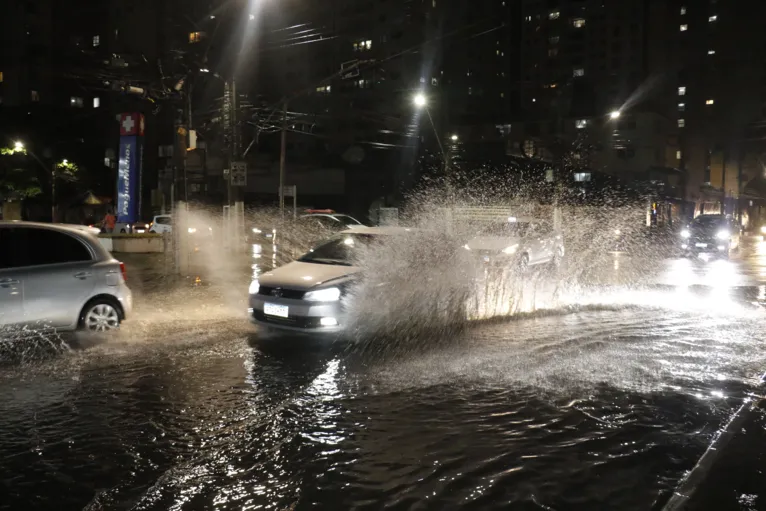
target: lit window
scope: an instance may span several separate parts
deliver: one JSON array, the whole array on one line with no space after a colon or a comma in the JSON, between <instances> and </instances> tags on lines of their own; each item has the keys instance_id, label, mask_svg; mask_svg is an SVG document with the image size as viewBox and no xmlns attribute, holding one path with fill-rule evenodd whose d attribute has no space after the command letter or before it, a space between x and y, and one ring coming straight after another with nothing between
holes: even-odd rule
<instances>
[{"instance_id":1,"label":"lit window","mask_svg":"<svg viewBox=\"0 0 766 511\"><path fill-rule=\"evenodd\" d=\"M4 79L3 74L2 70L1 72L0 70L0 83L2 83Z\"/></svg>"},{"instance_id":2,"label":"lit window","mask_svg":"<svg viewBox=\"0 0 766 511\"><path fill-rule=\"evenodd\" d=\"M93 100L93 108L99 108L100 106L100 98L98 97L94 97Z\"/></svg>"},{"instance_id":3,"label":"lit window","mask_svg":"<svg viewBox=\"0 0 766 511\"><path fill-rule=\"evenodd\" d=\"M684 86L680 86L682 87L678 87L678 94L679 96L683 96L686 95L686 87Z\"/></svg>"},{"instance_id":4,"label":"lit window","mask_svg":"<svg viewBox=\"0 0 766 511\"><path fill-rule=\"evenodd\" d=\"M560 19L560 12L558 11L553 11L551 12L550 12L548 17L549 17L550 20Z\"/></svg>"},{"instance_id":5,"label":"lit window","mask_svg":"<svg viewBox=\"0 0 766 511\"><path fill-rule=\"evenodd\" d=\"M525 17L525 21L527 22L531 22L532 20L532 16L529 16L529 15Z\"/></svg>"},{"instance_id":6,"label":"lit window","mask_svg":"<svg viewBox=\"0 0 766 511\"><path fill-rule=\"evenodd\" d=\"M713 22L717 21L717 15L710 15L708 21L712 23Z\"/></svg>"},{"instance_id":7,"label":"lit window","mask_svg":"<svg viewBox=\"0 0 766 511\"><path fill-rule=\"evenodd\" d=\"M708 99L705 104L708 105L714 105L715 101L714 99Z\"/></svg>"},{"instance_id":8,"label":"lit window","mask_svg":"<svg viewBox=\"0 0 766 511\"><path fill-rule=\"evenodd\" d=\"M189 35L189 43L197 43L201 41L204 37L204 32L190 32Z\"/></svg>"},{"instance_id":9,"label":"lit window","mask_svg":"<svg viewBox=\"0 0 766 511\"><path fill-rule=\"evenodd\" d=\"M328 86L321 86L316 88L316 91L319 93L330 93L331 91L331 86L327 85Z\"/></svg>"},{"instance_id":10,"label":"lit window","mask_svg":"<svg viewBox=\"0 0 766 511\"><path fill-rule=\"evenodd\" d=\"M676 155L676 159L680 160L682 157L682 152L679 150L677 150Z\"/></svg>"},{"instance_id":11,"label":"lit window","mask_svg":"<svg viewBox=\"0 0 766 511\"><path fill-rule=\"evenodd\" d=\"M685 111L685 103L678 103L678 110L682 112Z\"/></svg>"},{"instance_id":12,"label":"lit window","mask_svg":"<svg viewBox=\"0 0 766 511\"><path fill-rule=\"evenodd\" d=\"M572 23L573 27L577 28L581 28L585 26L586 20L582 18L576 18L572 20Z\"/></svg>"},{"instance_id":13,"label":"lit window","mask_svg":"<svg viewBox=\"0 0 766 511\"><path fill-rule=\"evenodd\" d=\"M353 43L353 50L356 51L361 51L370 50L372 45L372 41L370 40L362 40Z\"/></svg>"},{"instance_id":14,"label":"lit window","mask_svg":"<svg viewBox=\"0 0 766 511\"><path fill-rule=\"evenodd\" d=\"M469 87L468 90L468 95L472 95L472 87Z\"/></svg>"},{"instance_id":15,"label":"lit window","mask_svg":"<svg viewBox=\"0 0 766 511\"><path fill-rule=\"evenodd\" d=\"M84 101L83 103L83 98L79 97L71 97L70 100L70 106L79 108L83 107Z\"/></svg>"},{"instance_id":16,"label":"lit window","mask_svg":"<svg viewBox=\"0 0 766 511\"><path fill-rule=\"evenodd\" d=\"M369 88L371 85L371 80L367 79L360 79L356 81L355 82L355 86L358 88Z\"/></svg>"},{"instance_id":17,"label":"lit window","mask_svg":"<svg viewBox=\"0 0 766 511\"><path fill-rule=\"evenodd\" d=\"M100 44L100 37L99 35L95 35L92 39L92 43L94 47L98 47Z\"/></svg>"},{"instance_id":18,"label":"lit window","mask_svg":"<svg viewBox=\"0 0 766 511\"><path fill-rule=\"evenodd\" d=\"M553 45L557 44L559 42L560 38L559 36L554 36L549 38L549 43Z\"/></svg>"},{"instance_id":19,"label":"lit window","mask_svg":"<svg viewBox=\"0 0 766 511\"><path fill-rule=\"evenodd\" d=\"M504 98L505 97L503 92L501 92L500 95L501 98Z\"/></svg>"},{"instance_id":20,"label":"lit window","mask_svg":"<svg viewBox=\"0 0 766 511\"><path fill-rule=\"evenodd\" d=\"M30 98L32 102L38 102L40 101L40 97L39 92L35 90L31 90L30 93Z\"/></svg>"},{"instance_id":21,"label":"lit window","mask_svg":"<svg viewBox=\"0 0 766 511\"><path fill-rule=\"evenodd\" d=\"M589 172L582 172L578 173L573 173L575 183L576 182L590 182L591 180L591 173Z\"/></svg>"},{"instance_id":22,"label":"lit window","mask_svg":"<svg viewBox=\"0 0 766 511\"><path fill-rule=\"evenodd\" d=\"M687 24L683 24L681 25L680 26L680 31L686 31L688 30L688 26Z\"/></svg>"},{"instance_id":23,"label":"lit window","mask_svg":"<svg viewBox=\"0 0 766 511\"><path fill-rule=\"evenodd\" d=\"M687 11L687 10L685 6L682 6L680 10L680 14L683 15L685 15Z\"/></svg>"},{"instance_id":24,"label":"lit window","mask_svg":"<svg viewBox=\"0 0 766 511\"><path fill-rule=\"evenodd\" d=\"M678 119L678 127L682 128L685 127L685 119L681 118L682 119Z\"/></svg>"},{"instance_id":25,"label":"lit window","mask_svg":"<svg viewBox=\"0 0 766 511\"><path fill-rule=\"evenodd\" d=\"M580 77L584 76L585 72L584 68L577 68L573 70L573 76L576 77Z\"/></svg>"},{"instance_id":26,"label":"lit window","mask_svg":"<svg viewBox=\"0 0 766 511\"><path fill-rule=\"evenodd\" d=\"M558 48L549 48L548 51L548 55L549 57L553 57L558 55Z\"/></svg>"},{"instance_id":27,"label":"lit window","mask_svg":"<svg viewBox=\"0 0 766 511\"><path fill-rule=\"evenodd\" d=\"M438 78L434 77L432 77L431 81L431 85L433 86L437 86L439 85L439 81Z\"/></svg>"},{"instance_id":28,"label":"lit window","mask_svg":"<svg viewBox=\"0 0 766 511\"><path fill-rule=\"evenodd\" d=\"M580 119L575 121L575 127L578 129L582 129L586 128L588 123L587 119Z\"/></svg>"},{"instance_id":29,"label":"lit window","mask_svg":"<svg viewBox=\"0 0 766 511\"><path fill-rule=\"evenodd\" d=\"M496 50L496 55L500 56L498 55L500 55L500 50Z\"/></svg>"},{"instance_id":30,"label":"lit window","mask_svg":"<svg viewBox=\"0 0 766 511\"><path fill-rule=\"evenodd\" d=\"M532 98L532 102L536 102L536 98Z\"/></svg>"}]
</instances>

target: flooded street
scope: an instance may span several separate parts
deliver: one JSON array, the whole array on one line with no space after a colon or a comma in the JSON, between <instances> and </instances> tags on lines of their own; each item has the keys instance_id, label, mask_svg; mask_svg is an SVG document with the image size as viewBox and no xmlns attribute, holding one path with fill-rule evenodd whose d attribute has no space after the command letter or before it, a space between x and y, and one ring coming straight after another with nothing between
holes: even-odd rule
<instances>
[{"instance_id":1,"label":"flooded street","mask_svg":"<svg viewBox=\"0 0 766 511\"><path fill-rule=\"evenodd\" d=\"M138 320L109 342L70 348L41 360L0 366L0 509L405 509L649 509L663 504L750 393L757 393L766 360L763 305L766 301L766 250L756 242L734 260L706 264L673 258L647 267L625 255L613 255L606 266L593 270L581 290L562 297L561 304L475 324L449 338L425 337L409 341L410 350L387 355L341 343L308 341L292 337L264 338L246 320L244 310L207 306L211 291L199 286L170 316L163 313L173 302L141 306ZM640 272L640 285L624 286Z\"/></svg>"}]
</instances>

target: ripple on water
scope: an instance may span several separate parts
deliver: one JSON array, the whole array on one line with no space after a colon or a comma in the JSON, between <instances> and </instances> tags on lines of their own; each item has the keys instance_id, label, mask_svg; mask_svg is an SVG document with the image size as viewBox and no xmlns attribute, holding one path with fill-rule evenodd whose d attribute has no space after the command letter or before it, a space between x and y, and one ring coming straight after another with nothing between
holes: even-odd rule
<instances>
[{"instance_id":1,"label":"ripple on water","mask_svg":"<svg viewBox=\"0 0 766 511\"><path fill-rule=\"evenodd\" d=\"M512 502L518 507L647 509L689 469L750 385L754 369L765 362L753 323L739 318L724 325L681 310L660 314L652 310L629 310L540 317L473 327L457 342L419 350L417 355L378 359L297 345L281 350L246 342L232 325L204 338L204 332L181 333L160 343L125 343L73 354L43 364L11 369L0 379L0 480L12 506L43 510L59 503L64 508L196 509L295 508L351 509L424 508L507 509Z\"/></svg>"}]
</instances>

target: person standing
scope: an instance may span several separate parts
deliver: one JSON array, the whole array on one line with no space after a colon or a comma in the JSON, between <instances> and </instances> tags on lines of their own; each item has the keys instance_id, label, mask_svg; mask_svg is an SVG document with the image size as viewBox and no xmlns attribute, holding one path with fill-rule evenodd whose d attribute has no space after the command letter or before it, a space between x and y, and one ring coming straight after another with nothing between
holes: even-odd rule
<instances>
[{"instance_id":1,"label":"person standing","mask_svg":"<svg viewBox=\"0 0 766 511\"><path fill-rule=\"evenodd\" d=\"M116 218L111 211L107 211L107 212L102 222L102 229L107 233L113 233L115 226L116 222Z\"/></svg>"}]
</instances>

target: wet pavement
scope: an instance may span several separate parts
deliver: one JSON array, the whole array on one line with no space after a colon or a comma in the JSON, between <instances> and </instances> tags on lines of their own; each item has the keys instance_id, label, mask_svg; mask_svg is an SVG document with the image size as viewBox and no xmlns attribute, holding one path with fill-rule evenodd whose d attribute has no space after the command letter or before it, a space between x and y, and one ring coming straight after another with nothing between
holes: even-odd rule
<instances>
[{"instance_id":1,"label":"wet pavement","mask_svg":"<svg viewBox=\"0 0 766 511\"><path fill-rule=\"evenodd\" d=\"M582 286L560 298L507 318L477 322L447 338L424 335L396 342L409 348L390 353L360 349L360 345L263 337L245 321L240 291L192 283L181 291L146 287L139 292L136 316L117 337L102 343L68 339L47 356L0 365L0 509L496 509L659 509L750 394L763 395L759 378L766 368L763 306L766 301L766 247L754 241L731 261L702 262L670 258L648 261L614 254L582 276ZM721 485L706 485L716 509L764 509L761 476L736 481L729 472L711 471ZM759 475L761 456L746 446L764 440L762 412L748 418L747 438L735 436L726 466Z\"/></svg>"}]
</instances>

